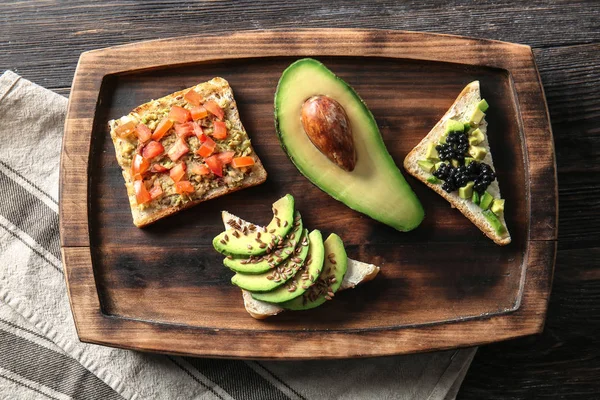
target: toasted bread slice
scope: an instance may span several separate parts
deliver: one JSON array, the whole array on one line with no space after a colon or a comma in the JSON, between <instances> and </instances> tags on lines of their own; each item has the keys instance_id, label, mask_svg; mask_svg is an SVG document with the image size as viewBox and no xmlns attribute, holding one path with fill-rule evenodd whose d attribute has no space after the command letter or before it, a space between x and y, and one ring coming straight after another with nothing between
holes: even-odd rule
<instances>
[{"instance_id":1,"label":"toasted bread slice","mask_svg":"<svg viewBox=\"0 0 600 400\"><path fill-rule=\"evenodd\" d=\"M128 115L116 120L109 121L110 132L114 145L118 162L122 169L134 223L138 227L145 226L174 213L207 200L262 183L266 180L267 173L251 145L249 137L242 124L232 89L225 79L217 77L211 80L146 103L136 108ZM192 89L207 101L214 101L221 107L224 113L223 121L228 125L227 138L220 140L214 139L217 144L214 154L219 152L234 151L234 157L249 156L254 159L255 165L242 169L236 169L228 165L223 168L223 179L211 173L205 175L195 174L193 166L203 165L204 159L195 152L202 145L198 138L192 135L184 140L190 151L174 162L167 154L177 140L175 125L158 141L164 146L164 153L149 161L154 164L171 166L183 161L187 166L186 177L194 187L194 192L188 195L178 194L168 172L158 173L146 172L143 177L150 187L158 181L162 188L163 195L145 204L138 204L134 187L134 180L131 172L132 160L142 146L135 133L124 136L117 134L118 127L131 121L135 124L144 123L153 131L161 120L166 117L172 106L179 106L190 110L193 106L186 101L185 94ZM197 121L210 137L215 117L210 114L203 119Z\"/></svg>"},{"instance_id":2,"label":"toasted bread slice","mask_svg":"<svg viewBox=\"0 0 600 400\"><path fill-rule=\"evenodd\" d=\"M341 286L338 290L343 290L353 288L360 283L372 280L380 272L380 267L348 258L348 267ZM242 290L242 294L246 310L251 316L257 319L263 319L281 313L284 309L275 304L261 301L254 299L249 291ZM250 223L223 210L222 215L222 219L226 230L233 229L226 221L235 219L242 228ZM255 229L264 231L264 227L258 227Z\"/></svg>"},{"instance_id":3,"label":"toasted bread slice","mask_svg":"<svg viewBox=\"0 0 600 400\"><path fill-rule=\"evenodd\" d=\"M404 166L406 170L447 200L451 205L459 210L470 220L487 236L499 245L507 245L512 241L507 228L506 233L502 235L498 234L492 225L484 216L481 208L470 200L461 198L457 192L448 193L442 189L441 184L432 184L426 180L433 175L419 167L418 160L426 160L426 154L429 143L438 143L445 130L446 122L451 119L459 121L467 121L481 100L479 81L474 81L466 86L446 113L433 128L407 156L404 161ZM485 148L488 152L482 162L488 164L495 171L487 135L487 123L484 117L478 126L485 138L483 142L477 145ZM496 178L486 190L495 198L501 198L500 189ZM503 213L497 217L506 229L506 222Z\"/></svg>"}]
</instances>

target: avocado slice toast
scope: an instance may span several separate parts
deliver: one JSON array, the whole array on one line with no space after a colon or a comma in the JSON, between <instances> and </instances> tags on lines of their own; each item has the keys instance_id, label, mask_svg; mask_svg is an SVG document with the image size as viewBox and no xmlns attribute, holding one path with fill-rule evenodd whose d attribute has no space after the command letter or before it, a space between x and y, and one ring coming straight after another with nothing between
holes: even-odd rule
<instances>
[{"instance_id":1,"label":"avocado slice toast","mask_svg":"<svg viewBox=\"0 0 600 400\"><path fill-rule=\"evenodd\" d=\"M340 286L338 290L344 290L353 288L357 285L374 279L380 271L380 267L348 258L347 265L347 269ZM279 314L285 310L279 304L267 302L255 299L250 291L246 290L242 290L242 295L245 307L248 313L253 317L257 319L262 319ZM234 230L228 222L233 219L243 228L253 224L223 210L222 217L224 227L227 232ZM264 227L257 227L256 230L264 230Z\"/></svg>"},{"instance_id":2,"label":"avocado slice toast","mask_svg":"<svg viewBox=\"0 0 600 400\"><path fill-rule=\"evenodd\" d=\"M481 99L479 81L473 81L466 86L443 117L407 156L404 161L404 166L407 171L443 197L461 212L487 236L499 245L507 245L512 241L504 216L505 203L501 196L487 133L488 125L484 116L489 107L488 103Z\"/></svg>"}]
</instances>

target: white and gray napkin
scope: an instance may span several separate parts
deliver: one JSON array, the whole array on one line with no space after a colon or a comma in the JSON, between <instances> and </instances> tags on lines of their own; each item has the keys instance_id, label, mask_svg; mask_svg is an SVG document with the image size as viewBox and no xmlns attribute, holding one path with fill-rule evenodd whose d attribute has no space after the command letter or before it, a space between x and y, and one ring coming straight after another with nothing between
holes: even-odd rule
<instances>
[{"instance_id":1,"label":"white and gray napkin","mask_svg":"<svg viewBox=\"0 0 600 400\"><path fill-rule=\"evenodd\" d=\"M454 399L475 353L476 348L406 356L333 361L274 362L189 358L151 354L81 343L78 339L69 305L60 256L58 222L58 187L59 159L67 99L28 81L7 70L0 78L0 399L161 399L243 399L258 400L301 399Z\"/></svg>"}]
</instances>

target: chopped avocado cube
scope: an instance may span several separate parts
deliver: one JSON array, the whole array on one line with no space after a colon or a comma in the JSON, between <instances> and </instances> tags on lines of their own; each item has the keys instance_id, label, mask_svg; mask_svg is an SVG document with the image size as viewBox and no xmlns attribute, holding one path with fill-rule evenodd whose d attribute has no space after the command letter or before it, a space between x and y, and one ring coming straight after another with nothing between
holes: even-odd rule
<instances>
[{"instance_id":1,"label":"chopped avocado cube","mask_svg":"<svg viewBox=\"0 0 600 400\"><path fill-rule=\"evenodd\" d=\"M476 161L471 157L465 157L464 164L465 162L465 166L468 166L471 162Z\"/></svg>"},{"instance_id":2,"label":"chopped avocado cube","mask_svg":"<svg viewBox=\"0 0 600 400\"><path fill-rule=\"evenodd\" d=\"M452 120L448 120L446 126L445 133L447 134L451 132L464 132L464 123L458 121Z\"/></svg>"},{"instance_id":3,"label":"chopped avocado cube","mask_svg":"<svg viewBox=\"0 0 600 400\"><path fill-rule=\"evenodd\" d=\"M470 123L469 122L465 122L464 125L464 132L469 132L471 128L472 128Z\"/></svg>"},{"instance_id":4,"label":"chopped avocado cube","mask_svg":"<svg viewBox=\"0 0 600 400\"><path fill-rule=\"evenodd\" d=\"M441 136L439 140L439 143L442 144L446 144L446 139L448 135L447 131L446 133L445 131Z\"/></svg>"},{"instance_id":5,"label":"chopped avocado cube","mask_svg":"<svg viewBox=\"0 0 600 400\"><path fill-rule=\"evenodd\" d=\"M491 207L491 211L495 214L499 216L500 215L504 212L505 200L503 199L494 199L494 200Z\"/></svg>"},{"instance_id":6,"label":"chopped avocado cube","mask_svg":"<svg viewBox=\"0 0 600 400\"><path fill-rule=\"evenodd\" d=\"M487 111L487 110L489 107L489 105L485 99L483 99L478 103L477 107L483 112Z\"/></svg>"},{"instance_id":7,"label":"chopped avocado cube","mask_svg":"<svg viewBox=\"0 0 600 400\"><path fill-rule=\"evenodd\" d=\"M487 154L487 150L483 147L477 146L472 146L474 145L470 146L468 151L469 155L476 160L480 161L484 159Z\"/></svg>"},{"instance_id":8,"label":"chopped avocado cube","mask_svg":"<svg viewBox=\"0 0 600 400\"><path fill-rule=\"evenodd\" d=\"M480 197L478 192L474 191L473 190L472 198L473 199L471 199L474 204L479 205L480 203Z\"/></svg>"},{"instance_id":9,"label":"chopped avocado cube","mask_svg":"<svg viewBox=\"0 0 600 400\"><path fill-rule=\"evenodd\" d=\"M490 210L484 210L483 214L487 220L492 226L496 232L497 234L502 235L506 233L506 229L505 227L494 213Z\"/></svg>"},{"instance_id":10,"label":"chopped avocado cube","mask_svg":"<svg viewBox=\"0 0 600 400\"><path fill-rule=\"evenodd\" d=\"M485 136L482 131L478 128L469 134L469 142L471 145L475 145L479 144L485 140ZM471 139L475 139L472 143Z\"/></svg>"},{"instance_id":11,"label":"chopped avocado cube","mask_svg":"<svg viewBox=\"0 0 600 400\"><path fill-rule=\"evenodd\" d=\"M478 108L475 108L469 119L469 121L471 124L478 125L481 121L485 115L485 113Z\"/></svg>"},{"instance_id":12,"label":"chopped avocado cube","mask_svg":"<svg viewBox=\"0 0 600 400\"><path fill-rule=\"evenodd\" d=\"M427 178L427 182L434 184L438 184L441 183L441 180L440 180L434 176L431 176Z\"/></svg>"},{"instance_id":13,"label":"chopped avocado cube","mask_svg":"<svg viewBox=\"0 0 600 400\"><path fill-rule=\"evenodd\" d=\"M459 188L459 196L464 199L470 199L472 196L473 192L474 182L468 182L466 185Z\"/></svg>"},{"instance_id":14,"label":"chopped avocado cube","mask_svg":"<svg viewBox=\"0 0 600 400\"><path fill-rule=\"evenodd\" d=\"M443 163L445 162L442 161L438 162L434 165L436 171L437 170L438 170L442 164L445 164Z\"/></svg>"},{"instance_id":15,"label":"chopped avocado cube","mask_svg":"<svg viewBox=\"0 0 600 400\"><path fill-rule=\"evenodd\" d=\"M452 166L455 166L453 167L458 168L460 165L459 161L455 159L452 159L451 162Z\"/></svg>"},{"instance_id":16,"label":"chopped avocado cube","mask_svg":"<svg viewBox=\"0 0 600 400\"><path fill-rule=\"evenodd\" d=\"M438 161L439 159L437 151L435 147L436 147L436 144L434 143L429 143L426 152L426 158L429 160Z\"/></svg>"},{"instance_id":17,"label":"chopped avocado cube","mask_svg":"<svg viewBox=\"0 0 600 400\"><path fill-rule=\"evenodd\" d=\"M434 164L430 161L424 160L420 160L419 159L418 164L421 168L423 170L426 172L432 173L434 170Z\"/></svg>"},{"instance_id":18,"label":"chopped avocado cube","mask_svg":"<svg viewBox=\"0 0 600 400\"><path fill-rule=\"evenodd\" d=\"M487 210L491 205L494 199L493 196L486 191L482 196L481 194L480 203L481 204L479 204L482 209Z\"/></svg>"}]
</instances>

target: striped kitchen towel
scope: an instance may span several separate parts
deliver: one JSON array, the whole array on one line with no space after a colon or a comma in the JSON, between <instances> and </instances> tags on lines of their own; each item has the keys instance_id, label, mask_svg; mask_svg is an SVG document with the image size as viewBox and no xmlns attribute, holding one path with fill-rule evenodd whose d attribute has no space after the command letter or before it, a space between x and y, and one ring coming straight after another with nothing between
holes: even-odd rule
<instances>
[{"instance_id":1,"label":"striped kitchen towel","mask_svg":"<svg viewBox=\"0 0 600 400\"><path fill-rule=\"evenodd\" d=\"M235 399L454 399L476 349L467 349L397 357L335 361L265 362L188 358L151 354L81 343L78 339L69 305L60 257L58 225L58 179L60 147L67 100L8 71L0 77L0 228L0 399Z\"/></svg>"}]
</instances>

